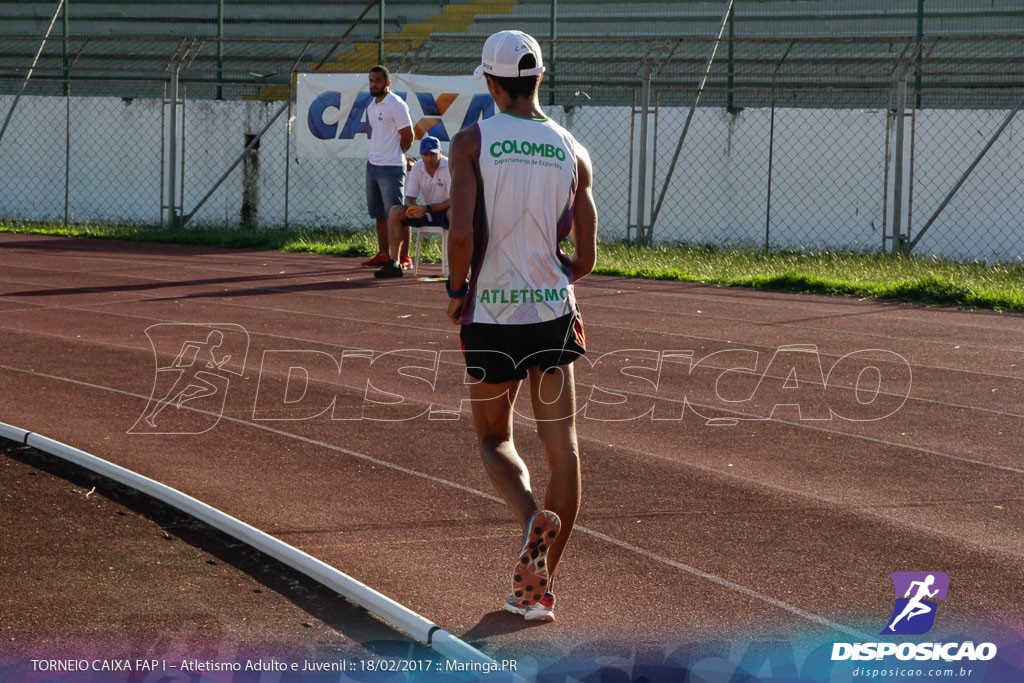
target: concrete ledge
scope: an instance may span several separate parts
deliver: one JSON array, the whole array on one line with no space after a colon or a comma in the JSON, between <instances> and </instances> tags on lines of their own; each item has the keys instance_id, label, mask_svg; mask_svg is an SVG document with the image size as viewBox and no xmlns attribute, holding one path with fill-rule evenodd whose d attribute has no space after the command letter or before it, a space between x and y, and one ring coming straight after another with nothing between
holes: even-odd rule
<instances>
[{"instance_id":1,"label":"concrete ledge","mask_svg":"<svg viewBox=\"0 0 1024 683\"><path fill-rule=\"evenodd\" d=\"M494 660L410 609L308 554L213 507L176 489L58 441L0 422L0 437L23 443L87 469L152 497L194 517L299 571L352 601L450 659L492 667Z\"/></svg>"}]
</instances>

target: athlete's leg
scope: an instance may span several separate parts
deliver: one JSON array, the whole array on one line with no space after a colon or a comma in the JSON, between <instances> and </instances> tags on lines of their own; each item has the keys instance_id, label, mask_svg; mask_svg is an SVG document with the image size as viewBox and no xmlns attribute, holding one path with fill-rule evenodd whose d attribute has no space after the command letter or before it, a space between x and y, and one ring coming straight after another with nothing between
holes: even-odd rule
<instances>
[{"instance_id":1,"label":"athlete's leg","mask_svg":"<svg viewBox=\"0 0 1024 683\"><path fill-rule=\"evenodd\" d=\"M369 217L375 219L377 240L378 240L378 254L388 254L387 222L387 214L390 204L385 203L385 194L382 182L382 168L367 161L365 176L365 188Z\"/></svg>"},{"instance_id":2,"label":"athlete's leg","mask_svg":"<svg viewBox=\"0 0 1024 683\"><path fill-rule=\"evenodd\" d=\"M151 427L155 427L155 419L165 408L172 405L179 410L186 402L218 393L218 387L201 376L206 373L199 371L189 379L193 382L197 382L201 384L190 383L171 398L171 394L180 383L181 377L177 380L163 400L156 404L145 419Z\"/></svg>"},{"instance_id":3,"label":"athlete's leg","mask_svg":"<svg viewBox=\"0 0 1024 683\"><path fill-rule=\"evenodd\" d=\"M386 217L376 218L376 229L378 244L378 254L389 254L389 249L388 230Z\"/></svg>"},{"instance_id":4,"label":"athlete's leg","mask_svg":"<svg viewBox=\"0 0 1024 683\"><path fill-rule=\"evenodd\" d=\"M402 241L401 254L402 258L407 259L409 258L409 254L411 243L411 226L403 224L401 226L401 233L400 237Z\"/></svg>"},{"instance_id":5,"label":"athlete's leg","mask_svg":"<svg viewBox=\"0 0 1024 683\"><path fill-rule=\"evenodd\" d=\"M389 254L390 236L388 232L388 213L392 207L403 206L406 175L405 166L393 166L379 167L377 172L385 211L381 214L385 217L378 221L378 234L383 230L384 235L382 247L382 253ZM405 243L400 250L402 256L407 256L409 246Z\"/></svg>"},{"instance_id":6,"label":"athlete's leg","mask_svg":"<svg viewBox=\"0 0 1024 683\"><path fill-rule=\"evenodd\" d=\"M403 234L405 231L402 221L405 216L405 210L403 206L396 206L391 207L388 218L388 251L390 259L397 262L399 260L403 243Z\"/></svg>"},{"instance_id":7,"label":"athlete's leg","mask_svg":"<svg viewBox=\"0 0 1024 683\"><path fill-rule=\"evenodd\" d=\"M177 408L181 408L184 403L211 395L215 395L219 390L217 386L202 376L208 373L198 372L191 378L195 382L199 382L199 384L190 384L175 398L173 402Z\"/></svg>"},{"instance_id":8,"label":"athlete's leg","mask_svg":"<svg viewBox=\"0 0 1024 683\"><path fill-rule=\"evenodd\" d=\"M165 396L154 404L145 418L145 420L151 427L155 427L155 419L170 402L172 395L176 395L175 391L179 384L184 373L178 369L179 375L165 395Z\"/></svg>"},{"instance_id":9,"label":"athlete's leg","mask_svg":"<svg viewBox=\"0 0 1024 683\"><path fill-rule=\"evenodd\" d=\"M525 526L531 515L538 510L531 488L528 469L516 451L513 442L512 408L521 384L521 379L500 383L476 382L470 386L474 423L486 472L495 488L512 510L521 527Z\"/></svg>"},{"instance_id":10,"label":"athlete's leg","mask_svg":"<svg viewBox=\"0 0 1024 683\"><path fill-rule=\"evenodd\" d=\"M553 577L574 525L579 510L581 497L581 479L579 454L575 424L576 407L573 368L571 364L560 366L554 373L546 374L538 367L530 368L531 398L538 431L550 473L550 478L545 498L545 509L555 512L561 520L561 529L557 538L548 551L549 574Z\"/></svg>"},{"instance_id":11,"label":"athlete's leg","mask_svg":"<svg viewBox=\"0 0 1024 683\"><path fill-rule=\"evenodd\" d=\"M913 609L907 617L906 617L908 621L915 616L926 614L932 611L930 607L923 604L919 604Z\"/></svg>"},{"instance_id":12,"label":"athlete's leg","mask_svg":"<svg viewBox=\"0 0 1024 683\"><path fill-rule=\"evenodd\" d=\"M900 614L895 618L889 626L889 630L894 630L893 627L911 612L913 611L914 607L913 603L908 603L904 608Z\"/></svg>"}]
</instances>

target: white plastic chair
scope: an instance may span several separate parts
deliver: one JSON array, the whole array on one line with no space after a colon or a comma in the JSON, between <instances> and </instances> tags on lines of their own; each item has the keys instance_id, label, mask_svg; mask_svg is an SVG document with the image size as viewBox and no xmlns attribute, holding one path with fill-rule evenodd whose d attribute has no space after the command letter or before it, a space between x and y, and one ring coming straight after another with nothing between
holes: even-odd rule
<instances>
[{"instance_id":1,"label":"white plastic chair","mask_svg":"<svg viewBox=\"0 0 1024 683\"><path fill-rule=\"evenodd\" d=\"M418 270L420 257L422 237L424 233L437 233L441 235L442 249L442 273L443 277L447 278L449 274L447 242L448 240L448 230L437 226L425 226L421 227L416 227L416 245L414 263L414 271L413 276L418 278Z\"/></svg>"}]
</instances>

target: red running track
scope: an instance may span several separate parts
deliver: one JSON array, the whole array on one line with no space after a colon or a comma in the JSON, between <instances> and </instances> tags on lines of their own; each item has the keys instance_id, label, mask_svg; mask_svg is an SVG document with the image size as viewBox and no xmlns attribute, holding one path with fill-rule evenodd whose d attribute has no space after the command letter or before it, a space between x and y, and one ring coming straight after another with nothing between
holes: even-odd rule
<instances>
[{"instance_id":1,"label":"red running track","mask_svg":"<svg viewBox=\"0 0 1024 683\"><path fill-rule=\"evenodd\" d=\"M1024 461L1024 316L604 277L589 277L578 286L590 351L578 374L585 502L558 580L558 622L536 627L500 610L520 535L487 481L473 442L455 328L443 317L446 298L439 284L411 280L378 282L352 259L7 235L0 238L0 419L65 442L164 482L301 548L406 605L494 656L541 657L598 641L672 644L737 633L839 633L862 627L877 634L892 607L891 571L934 570L950 575L952 597L943 607L942 629L980 623L1024 629ZM221 369L217 397L166 409L147 427L139 422L153 394L156 368L170 366L184 339L201 340L212 328L223 330L234 357ZM540 492L546 475L525 399L516 439ZM402 395L400 405L370 404L365 399L396 400L364 389L371 374L377 387ZM295 371L296 364L305 367L310 381L304 396ZM391 353L373 361L351 355L359 350ZM410 375L433 378L438 350L437 388Z\"/></svg>"}]
</instances>

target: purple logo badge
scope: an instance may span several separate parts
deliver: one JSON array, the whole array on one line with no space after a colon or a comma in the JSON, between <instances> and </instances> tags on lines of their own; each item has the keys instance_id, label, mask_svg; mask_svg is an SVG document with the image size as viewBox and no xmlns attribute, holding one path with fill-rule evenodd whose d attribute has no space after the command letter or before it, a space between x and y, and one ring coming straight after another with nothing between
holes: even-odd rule
<instances>
[{"instance_id":1,"label":"purple logo badge","mask_svg":"<svg viewBox=\"0 0 1024 683\"><path fill-rule=\"evenodd\" d=\"M949 585L949 577L943 572L894 572L889 576L893 582L896 595L895 605L888 624L881 634L892 634L911 635L924 634L932 628L936 615L938 600L945 600Z\"/></svg>"}]
</instances>

